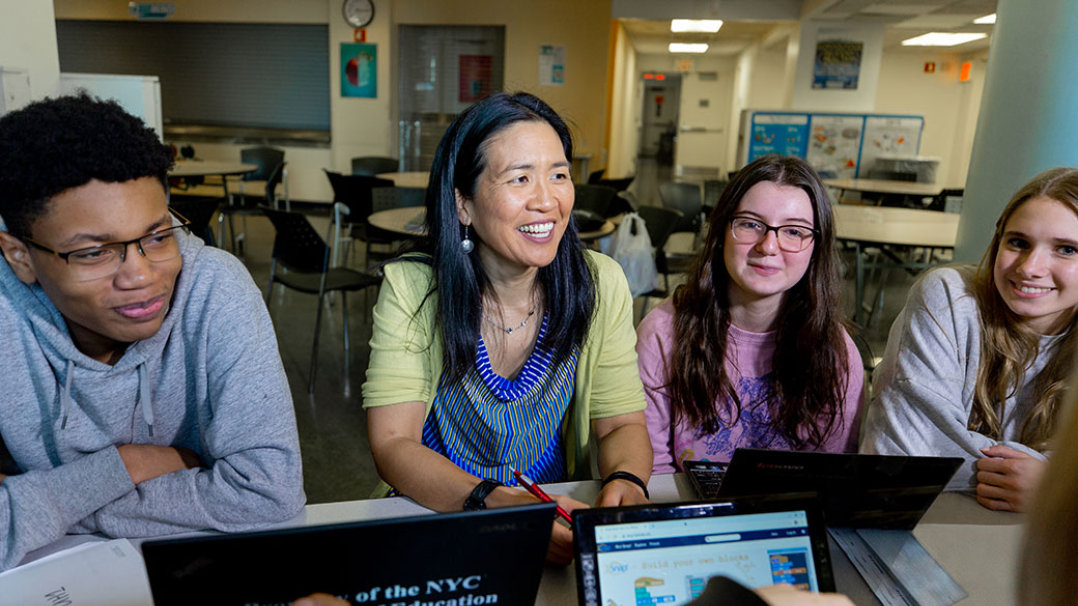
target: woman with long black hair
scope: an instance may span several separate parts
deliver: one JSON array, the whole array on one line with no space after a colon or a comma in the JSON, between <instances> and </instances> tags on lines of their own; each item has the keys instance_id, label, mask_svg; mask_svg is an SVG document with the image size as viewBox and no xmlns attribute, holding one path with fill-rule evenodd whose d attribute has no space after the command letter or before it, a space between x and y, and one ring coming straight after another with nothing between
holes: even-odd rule
<instances>
[{"instance_id":1,"label":"woman with long black hair","mask_svg":"<svg viewBox=\"0 0 1078 606\"><path fill-rule=\"evenodd\" d=\"M417 253L385 266L385 280L375 309L370 361L363 390L372 454L385 486L433 509L445 511L534 502L535 498L514 486L516 469L540 483L591 478L591 450L598 449L598 470L605 483L596 504L615 505L646 502L651 456L643 414L644 401L633 348L632 301L623 272L614 260L584 249L571 218L575 190L569 176L570 134L563 120L539 98L523 93L494 95L465 110L448 129L436 153L427 193L427 237ZM566 563L573 556L570 529L555 523L549 558ZM566 510L583 505L567 497L553 496Z\"/></svg>"}]
</instances>

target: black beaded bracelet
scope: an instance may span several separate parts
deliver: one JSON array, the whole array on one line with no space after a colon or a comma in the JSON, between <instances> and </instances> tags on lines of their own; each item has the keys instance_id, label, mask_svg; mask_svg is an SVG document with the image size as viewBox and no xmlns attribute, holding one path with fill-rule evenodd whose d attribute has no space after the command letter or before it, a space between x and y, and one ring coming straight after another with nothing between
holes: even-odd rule
<instances>
[{"instance_id":1,"label":"black beaded bracelet","mask_svg":"<svg viewBox=\"0 0 1078 606\"><path fill-rule=\"evenodd\" d=\"M485 501L486 497L496 488L503 485L502 483L491 479L483 479L473 490L463 503L463 510L471 511L482 510L487 508Z\"/></svg>"},{"instance_id":2,"label":"black beaded bracelet","mask_svg":"<svg viewBox=\"0 0 1078 606\"><path fill-rule=\"evenodd\" d=\"M630 472L622 470L619 470L612 473L602 480L602 486L606 486L611 481L619 479L628 481L634 483L642 489L646 498L650 500L649 492L646 484L641 478Z\"/></svg>"}]
</instances>

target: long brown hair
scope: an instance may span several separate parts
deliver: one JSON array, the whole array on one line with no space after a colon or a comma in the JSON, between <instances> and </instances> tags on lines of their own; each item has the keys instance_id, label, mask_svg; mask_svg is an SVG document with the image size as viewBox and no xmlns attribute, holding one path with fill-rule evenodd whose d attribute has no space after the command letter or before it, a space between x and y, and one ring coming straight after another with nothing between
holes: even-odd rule
<instances>
[{"instance_id":1,"label":"long brown hair","mask_svg":"<svg viewBox=\"0 0 1078 606\"><path fill-rule=\"evenodd\" d=\"M710 214L708 236L687 280L673 295L675 343L668 379L674 423L685 420L709 433L737 424L743 407L726 372L724 362L730 321L728 288L730 277L724 261L722 246L732 218L746 192L760 181L801 188L810 197L817 235L806 274L783 298L777 321L777 345L773 359L776 399L770 404L773 427L796 448L821 446L836 428L846 390L848 357L840 306L840 289L834 247L834 223L829 199L814 169L798 158L767 155L742 168L723 191L715 209Z\"/></svg>"},{"instance_id":2,"label":"long brown hair","mask_svg":"<svg viewBox=\"0 0 1078 606\"><path fill-rule=\"evenodd\" d=\"M1078 591L1078 577L1071 572L1078 561L1078 516L1073 515L1078 503L1078 482L1073 481L1078 475L1078 402L1075 397L1078 374L1074 374L1060 417L1059 428L1052 441L1052 456L1040 480L1029 509L1017 581L1019 606L1071 606Z\"/></svg>"},{"instance_id":3,"label":"long brown hair","mask_svg":"<svg viewBox=\"0 0 1078 606\"><path fill-rule=\"evenodd\" d=\"M1007 222L1021 205L1035 197L1046 197L1064 204L1078 214L1078 169L1057 168L1043 172L1036 176L1013 196L998 219L993 239L976 270L973 280L973 289L981 314L982 351L968 428L998 440L1002 435L1003 403L1018 392L1025 382L1025 369L1038 357L1040 336L1020 322L1020 318L1002 301L994 280L994 268ZM1073 320L1063 334L1047 364L1034 380L1033 392L1038 398L1021 427L1018 441L1032 448L1044 451L1055 427L1058 408L1071 372L1077 338Z\"/></svg>"}]
</instances>

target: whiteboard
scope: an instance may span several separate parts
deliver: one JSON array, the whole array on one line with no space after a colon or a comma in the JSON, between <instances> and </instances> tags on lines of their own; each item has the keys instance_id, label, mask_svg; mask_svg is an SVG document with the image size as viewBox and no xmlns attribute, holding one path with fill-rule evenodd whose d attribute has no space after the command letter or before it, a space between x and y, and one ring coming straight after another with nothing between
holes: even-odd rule
<instances>
[{"instance_id":1,"label":"whiteboard","mask_svg":"<svg viewBox=\"0 0 1078 606\"><path fill-rule=\"evenodd\" d=\"M59 93L63 95L75 94L82 90L96 97L115 100L129 113L143 120L145 124L156 132L159 138L163 140L163 124L161 104L160 84L158 76L141 76L101 74L60 73Z\"/></svg>"}]
</instances>

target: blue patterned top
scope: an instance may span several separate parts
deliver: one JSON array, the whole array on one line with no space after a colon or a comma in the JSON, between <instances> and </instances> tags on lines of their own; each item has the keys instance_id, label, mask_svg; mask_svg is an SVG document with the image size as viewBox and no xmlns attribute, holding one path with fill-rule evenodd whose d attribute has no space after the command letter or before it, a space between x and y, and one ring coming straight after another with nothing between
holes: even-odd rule
<instances>
[{"instance_id":1,"label":"blue patterned top","mask_svg":"<svg viewBox=\"0 0 1078 606\"><path fill-rule=\"evenodd\" d=\"M480 478L493 479L511 486L517 484L511 469L516 469L540 483L562 481L566 476L566 463L561 428L562 420L572 397L578 354L577 350L561 365L553 364L550 351L544 345L548 319L545 314L534 349L515 380L502 377L492 371L489 355L481 336L478 343L475 368L470 369L459 382L452 384L443 378L423 428L423 444L446 457L463 470Z\"/></svg>"}]
</instances>

